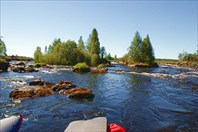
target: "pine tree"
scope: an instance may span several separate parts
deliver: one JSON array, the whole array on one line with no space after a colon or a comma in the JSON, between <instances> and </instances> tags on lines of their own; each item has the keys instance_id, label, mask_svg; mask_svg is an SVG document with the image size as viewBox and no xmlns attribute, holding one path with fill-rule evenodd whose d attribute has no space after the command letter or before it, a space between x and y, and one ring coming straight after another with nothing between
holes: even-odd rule
<instances>
[{"instance_id":1,"label":"pine tree","mask_svg":"<svg viewBox=\"0 0 198 132\"><path fill-rule=\"evenodd\" d=\"M130 47L129 48L129 54L128 52L131 61L134 63L138 63L141 62L141 50L142 40L138 31L135 33L135 37L134 37L132 42L131 43Z\"/></svg>"},{"instance_id":2,"label":"pine tree","mask_svg":"<svg viewBox=\"0 0 198 132\"><path fill-rule=\"evenodd\" d=\"M149 64L153 64L155 59L153 50L150 40L148 33L147 36L143 39L141 51L142 62Z\"/></svg>"},{"instance_id":3,"label":"pine tree","mask_svg":"<svg viewBox=\"0 0 198 132\"><path fill-rule=\"evenodd\" d=\"M78 41L78 49L82 51L86 50L85 49L84 41L83 40L81 35L80 38Z\"/></svg>"},{"instance_id":4,"label":"pine tree","mask_svg":"<svg viewBox=\"0 0 198 132\"><path fill-rule=\"evenodd\" d=\"M94 28L92 31L91 35L89 36L87 48L89 53L91 54L91 65L98 65L100 57L99 54L100 56L100 43L98 37L98 33L96 29Z\"/></svg>"},{"instance_id":5,"label":"pine tree","mask_svg":"<svg viewBox=\"0 0 198 132\"><path fill-rule=\"evenodd\" d=\"M104 46L102 46L100 50L101 58L102 60L106 54L106 51Z\"/></svg>"},{"instance_id":6,"label":"pine tree","mask_svg":"<svg viewBox=\"0 0 198 132\"><path fill-rule=\"evenodd\" d=\"M92 31L91 35L90 36L88 46L88 51L92 54L96 54L99 58L100 50L100 43L98 37L98 33L96 29L94 28Z\"/></svg>"}]
</instances>

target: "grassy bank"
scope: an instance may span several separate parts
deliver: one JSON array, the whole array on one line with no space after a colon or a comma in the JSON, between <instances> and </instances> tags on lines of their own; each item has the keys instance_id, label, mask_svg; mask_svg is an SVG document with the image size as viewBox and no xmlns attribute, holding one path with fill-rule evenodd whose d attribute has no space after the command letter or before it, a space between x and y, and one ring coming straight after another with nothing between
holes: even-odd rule
<instances>
[{"instance_id":1,"label":"grassy bank","mask_svg":"<svg viewBox=\"0 0 198 132\"><path fill-rule=\"evenodd\" d=\"M156 59L155 61L159 64L161 65L168 64L177 65L178 61L177 59Z\"/></svg>"},{"instance_id":2,"label":"grassy bank","mask_svg":"<svg viewBox=\"0 0 198 132\"><path fill-rule=\"evenodd\" d=\"M187 67L198 68L198 63L197 62L187 61L180 61L176 59L156 59L156 62L160 65L167 65L167 64L180 66L183 67Z\"/></svg>"}]
</instances>

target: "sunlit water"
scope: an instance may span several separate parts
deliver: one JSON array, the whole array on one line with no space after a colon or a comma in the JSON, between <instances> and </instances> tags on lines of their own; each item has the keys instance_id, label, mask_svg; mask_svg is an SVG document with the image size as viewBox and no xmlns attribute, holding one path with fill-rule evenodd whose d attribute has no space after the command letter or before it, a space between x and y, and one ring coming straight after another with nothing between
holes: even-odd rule
<instances>
[{"instance_id":1,"label":"sunlit water","mask_svg":"<svg viewBox=\"0 0 198 132\"><path fill-rule=\"evenodd\" d=\"M106 74L94 74L88 73L84 74L74 73L73 72L64 70L43 71L32 73L13 73L15 72L0 73L0 119L13 115L20 114L24 115L24 120L20 130L22 132L63 132L64 130L71 121L89 119L101 116L107 117L109 123L116 123L124 127L128 132L157 131L169 130L180 131L198 131L198 71L194 69L186 69L167 67L163 67L152 69L133 69L125 67L121 65L116 65L116 67L109 68L109 72ZM13 103L9 97L9 93L16 88L28 85L29 81L40 78L46 81L57 83L61 80L67 80L71 81L79 87L83 87L91 89L95 95L94 99L92 101L84 100L75 100L67 98L67 96L59 94L55 94L47 97L37 97L25 100L19 103ZM163 78L162 75L168 75Z\"/></svg>"}]
</instances>

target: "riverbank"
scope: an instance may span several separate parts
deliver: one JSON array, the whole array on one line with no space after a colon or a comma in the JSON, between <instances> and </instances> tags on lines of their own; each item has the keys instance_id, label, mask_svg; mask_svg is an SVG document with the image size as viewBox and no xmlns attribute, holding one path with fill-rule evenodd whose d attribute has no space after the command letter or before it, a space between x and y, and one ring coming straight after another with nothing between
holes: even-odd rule
<instances>
[{"instance_id":1,"label":"riverbank","mask_svg":"<svg viewBox=\"0 0 198 132\"><path fill-rule=\"evenodd\" d=\"M181 61L174 59L156 59L156 62L160 65L170 65L174 67L185 67L194 68L198 68L198 62L193 62L185 61Z\"/></svg>"}]
</instances>

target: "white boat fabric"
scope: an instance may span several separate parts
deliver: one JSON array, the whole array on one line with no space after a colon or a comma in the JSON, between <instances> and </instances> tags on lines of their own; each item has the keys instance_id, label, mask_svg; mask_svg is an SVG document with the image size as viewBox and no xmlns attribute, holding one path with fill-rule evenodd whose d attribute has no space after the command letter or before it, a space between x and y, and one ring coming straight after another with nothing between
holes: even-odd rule
<instances>
[{"instance_id":1,"label":"white boat fabric","mask_svg":"<svg viewBox=\"0 0 198 132\"><path fill-rule=\"evenodd\" d=\"M18 116L13 116L3 119L0 120L0 132L7 132L14 131L18 131L18 130L20 123L20 117Z\"/></svg>"},{"instance_id":2,"label":"white boat fabric","mask_svg":"<svg viewBox=\"0 0 198 132\"><path fill-rule=\"evenodd\" d=\"M79 120L71 122L65 130L64 132L106 132L107 130L107 121L106 117L96 117L98 118L94 118L89 120Z\"/></svg>"}]
</instances>

